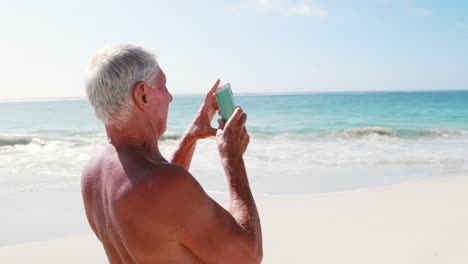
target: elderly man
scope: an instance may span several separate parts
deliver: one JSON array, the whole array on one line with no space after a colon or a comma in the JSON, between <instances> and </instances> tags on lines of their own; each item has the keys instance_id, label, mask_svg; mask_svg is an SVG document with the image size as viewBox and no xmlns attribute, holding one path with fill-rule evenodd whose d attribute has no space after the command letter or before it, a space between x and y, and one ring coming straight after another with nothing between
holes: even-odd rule
<instances>
[{"instance_id":1,"label":"elderly man","mask_svg":"<svg viewBox=\"0 0 468 264\"><path fill-rule=\"evenodd\" d=\"M262 237L259 217L249 185L243 158L250 139L245 127L246 115L239 107L225 125L221 120L218 129L211 128L210 122L218 109L214 94L219 83L219 79L208 92L193 122L189 126L171 160L165 160L158 148L158 140L166 130L167 113L172 97L166 86L166 76L159 66L153 54L139 47L130 45L118 45L101 50L92 60L86 77L86 89L88 98L96 115L104 124L109 142L98 154L91 159L83 170L81 186L86 214L91 228L102 243L110 263L260 263L262 258ZM229 184L230 196L230 211L226 210L208 196L198 182L188 171L197 141L210 136L216 136L219 155Z\"/></svg>"}]
</instances>

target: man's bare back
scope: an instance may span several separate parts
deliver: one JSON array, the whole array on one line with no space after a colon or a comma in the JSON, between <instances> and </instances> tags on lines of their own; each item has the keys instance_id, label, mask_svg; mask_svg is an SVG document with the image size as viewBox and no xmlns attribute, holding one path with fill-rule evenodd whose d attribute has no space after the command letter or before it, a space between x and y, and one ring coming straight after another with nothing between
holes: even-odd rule
<instances>
[{"instance_id":1,"label":"man's bare back","mask_svg":"<svg viewBox=\"0 0 468 264\"><path fill-rule=\"evenodd\" d=\"M95 112L104 124L109 143L103 150L89 161L82 173L82 193L86 214L91 227L103 245L110 263L260 263L262 258L262 240L260 220L249 185L243 157L249 142L249 137L245 125L248 116L238 107L226 123L219 121L218 130L210 126L217 109L214 93L220 82L216 82L206 95L200 109L184 134L171 159L167 160L159 153L158 141L166 130L167 116L172 97L166 86L166 76L159 67L153 55L142 48L130 45L121 45L103 50L92 60L87 87L87 94ZM208 196L189 171L197 140L216 135L217 149L229 186L230 198L230 209L226 210Z\"/></svg>"},{"instance_id":2,"label":"man's bare back","mask_svg":"<svg viewBox=\"0 0 468 264\"><path fill-rule=\"evenodd\" d=\"M111 263L201 263L201 261L183 245L178 242L169 239L175 231L173 225L166 225L164 211L179 210L171 207L178 204L173 200L167 200L148 206L150 202L158 199L162 200L169 197L162 188L171 180L169 174L181 168L171 168L178 165L170 164L163 159L153 161L145 158L135 151L127 150L117 152L113 146L109 145L89 163L83 173L82 184L85 208L90 225L102 243ZM140 212L147 209L154 210L154 215L160 212L161 216L153 219L144 216ZM183 199L184 195L170 194L171 198L178 198ZM145 195L151 192L150 200L145 201ZM153 246L142 254L143 248ZM149 233L158 235L154 237L147 236ZM151 251L155 254L147 254Z\"/></svg>"}]
</instances>

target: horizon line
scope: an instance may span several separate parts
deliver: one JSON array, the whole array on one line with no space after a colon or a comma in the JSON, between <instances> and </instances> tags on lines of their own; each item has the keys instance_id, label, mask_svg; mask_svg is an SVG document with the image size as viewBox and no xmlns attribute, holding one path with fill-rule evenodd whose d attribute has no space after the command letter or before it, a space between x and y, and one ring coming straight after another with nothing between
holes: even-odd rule
<instances>
[{"instance_id":1,"label":"horizon line","mask_svg":"<svg viewBox=\"0 0 468 264\"><path fill-rule=\"evenodd\" d=\"M290 95L313 94L337 94L356 93L354 94L363 93L407 93L430 92L453 92L468 91L468 89L459 89L437 90L431 89L433 90L351 90L343 91L345 90L323 91L301 91L293 92L290 91L286 92L245 92L235 93L235 95L242 96L248 96L271 95ZM32 101L38 101L71 100L80 100L88 98L84 95L85 96L70 96L48 97L22 97L4 98L0 98L0 102L9 102ZM199 96L206 95L203 93L175 93L172 95L179 96Z\"/></svg>"}]
</instances>

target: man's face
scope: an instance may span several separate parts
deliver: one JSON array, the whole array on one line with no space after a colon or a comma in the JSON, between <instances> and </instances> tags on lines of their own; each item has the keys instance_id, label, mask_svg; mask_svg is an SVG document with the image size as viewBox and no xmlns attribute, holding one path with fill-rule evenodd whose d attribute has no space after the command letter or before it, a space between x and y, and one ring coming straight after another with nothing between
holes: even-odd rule
<instances>
[{"instance_id":1,"label":"man's face","mask_svg":"<svg viewBox=\"0 0 468 264\"><path fill-rule=\"evenodd\" d=\"M168 113L168 109L169 105L173 98L169 92L166 86L166 77L163 71L161 69L156 79L153 84L148 84L153 89L149 89L148 98L151 103L150 114L159 129L158 133L160 137L166 130Z\"/></svg>"}]
</instances>

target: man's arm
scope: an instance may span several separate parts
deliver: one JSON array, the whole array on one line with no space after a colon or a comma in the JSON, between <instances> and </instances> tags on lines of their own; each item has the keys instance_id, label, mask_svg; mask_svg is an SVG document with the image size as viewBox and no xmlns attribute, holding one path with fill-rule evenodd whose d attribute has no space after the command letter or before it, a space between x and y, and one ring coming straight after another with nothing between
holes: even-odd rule
<instances>
[{"instance_id":1,"label":"man's arm","mask_svg":"<svg viewBox=\"0 0 468 264\"><path fill-rule=\"evenodd\" d=\"M258 211L253 196L251 192L243 159L242 158L238 160L226 161L224 166L226 175L228 179L230 191L230 207L229 211L236 221L250 237L255 242L251 245L255 250L254 254L260 258L260 261L263 254L262 249L262 237L260 219Z\"/></svg>"},{"instance_id":2,"label":"man's arm","mask_svg":"<svg viewBox=\"0 0 468 264\"><path fill-rule=\"evenodd\" d=\"M196 193L204 193L200 186L198 191L191 192L187 190L183 192L191 193L191 204L187 205L191 208L197 208L193 213L186 217L178 234L180 241L199 257L208 262L220 263L260 263L263 256L261 226L259 216L253 196L250 189L243 157L249 142L249 137L245 128L246 116L241 109L237 108L232 116L225 125L221 122L217 135L218 141L218 148L229 185L230 195L230 208L228 213L209 198L192 198L200 195Z\"/></svg>"},{"instance_id":3,"label":"man's arm","mask_svg":"<svg viewBox=\"0 0 468 264\"><path fill-rule=\"evenodd\" d=\"M193 121L183 136L178 146L171 159L171 163L176 163L188 170L190 166L195 149L197 140L216 135L216 129L211 127L211 122L217 109L217 105L214 93L219 85L220 80L217 80L210 90L207 93L198 113L196 115Z\"/></svg>"},{"instance_id":4,"label":"man's arm","mask_svg":"<svg viewBox=\"0 0 468 264\"><path fill-rule=\"evenodd\" d=\"M206 263L239 263L248 264L261 262L263 255L260 222L254 199L251 193L243 165L239 164L239 168L232 171L232 175L236 174L231 183L231 199L229 212L208 196L196 180L187 172L181 168L173 174L171 187L168 187L168 192L172 201L170 211L167 219L174 231L174 239L185 246L195 255ZM158 212L160 218L162 211Z\"/></svg>"},{"instance_id":5,"label":"man's arm","mask_svg":"<svg viewBox=\"0 0 468 264\"><path fill-rule=\"evenodd\" d=\"M173 222L176 230L175 239L190 249L193 253L206 262L211 263L260 263L263 256L261 226L259 216L253 196L250 189L243 158L249 141L249 137L245 128L246 116L238 107L225 126L221 121L217 136L218 142L218 148L229 185L230 195L230 207L228 212L209 197L195 179L186 171L180 169L172 179L177 179L178 183L173 185L175 189L170 193L184 194L169 198L178 203L174 208L180 213L170 219L179 219Z\"/></svg>"},{"instance_id":6,"label":"man's arm","mask_svg":"<svg viewBox=\"0 0 468 264\"><path fill-rule=\"evenodd\" d=\"M177 148L172 157L170 162L179 164L187 170L189 170L190 166L192 160L196 145L197 139L193 134L185 133L181 139L181 140Z\"/></svg>"},{"instance_id":7,"label":"man's arm","mask_svg":"<svg viewBox=\"0 0 468 264\"><path fill-rule=\"evenodd\" d=\"M217 133L218 147L223 167L228 181L230 193L230 212L240 226L241 225L256 242L257 249L259 250L261 256L262 246L262 238L260 220L259 216L253 196L251 192L245 167L243 156L247 148L250 138L245 127L247 116L240 108L236 108L232 116L225 125L220 120L220 128Z\"/></svg>"}]
</instances>

